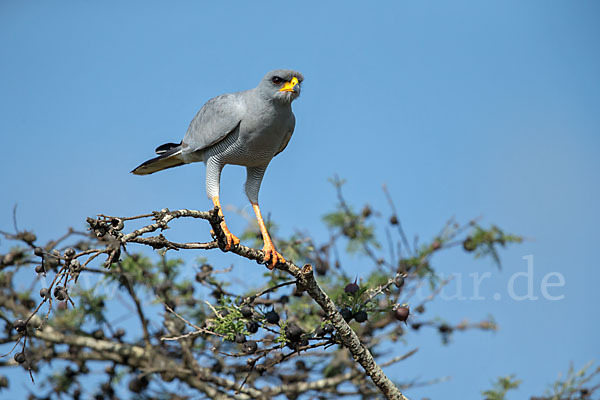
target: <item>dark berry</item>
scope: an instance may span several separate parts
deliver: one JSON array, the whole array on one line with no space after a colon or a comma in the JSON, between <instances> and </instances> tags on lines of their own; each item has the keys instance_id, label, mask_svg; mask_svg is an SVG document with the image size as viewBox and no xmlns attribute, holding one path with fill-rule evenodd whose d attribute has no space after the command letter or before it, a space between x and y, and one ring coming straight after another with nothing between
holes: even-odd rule
<instances>
[{"instance_id":1,"label":"dark berry","mask_svg":"<svg viewBox=\"0 0 600 400\"><path fill-rule=\"evenodd\" d=\"M246 342L246 337L245 335L241 333L237 333L235 336L235 339L234 339L236 343L242 343Z\"/></svg>"},{"instance_id":2,"label":"dark berry","mask_svg":"<svg viewBox=\"0 0 600 400\"><path fill-rule=\"evenodd\" d=\"M306 364L303 360L297 360L295 364L297 370L302 371L308 371L308 367L307 369Z\"/></svg>"},{"instance_id":3,"label":"dark berry","mask_svg":"<svg viewBox=\"0 0 600 400\"><path fill-rule=\"evenodd\" d=\"M31 245L32 244L37 240L37 239L36 235L31 232L25 231L19 234L21 240L22 240Z\"/></svg>"},{"instance_id":4,"label":"dark berry","mask_svg":"<svg viewBox=\"0 0 600 400\"><path fill-rule=\"evenodd\" d=\"M14 359L17 363L21 364L25 362L26 358L25 354L23 352L19 352L14 355Z\"/></svg>"},{"instance_id":5,"label":"dark berry","mask_svg":"<svg viewBox=\"0 0 600 400\"><path fill-rule=\"evenodd\" d=\"M212 365L212 372L217 373L221 373L223 369L223 364L217 360Z\"/></svg>"},{"instance_id":6,"label":"dark berry","mask_svg":"<svg viewBox=\"0 0 600 400\"><path fill-rule=\"evenodd\" d=\"M403 286L405 282L404 277L403 277L400 275L399 275L395 277L394 282L395 286L398 288L404 287Z\"/></svg>"},{"instance_id":7,"label":"dark berry","mask_svg":"<svg viewBox=\"0 0 600 400\"><path fill-rule=\"evenodd\" d=\"M44 254L44 250L42 248L38 247L37 246L34 250L34 254L37 256L42 257Z\"/></svg>"},{"instance_id":8,"label":"dark berry","mask_svg":"<svg viewBox=\"0 0 600 400\"><path fill-rule=\"evenodd\" d=\"M286 295L284 295L280 297L279 301L281 304L285 304L289 302L289 297Z\"/></svg>"},{"instance_id":9,"label":"dark berry","mask_svg":"<svg viewBox=\"0 0 600 400\"><path fill-rule=\"evenodd\" d=\"M316 337L322 337L326 334L324 328L320 326L315 329L315 333L314 333Z\"/></svg>"},{"instance_id":10,"label":"dark berry","mask_svg":"<svg viewBox=\"0 0 600 400\"><path fill-rule=\"evenodd\" d=\"M26 324L24 320L18 319L13 324L14 329L18 332L21 333L25 331L26 329Z\"/></svg>"},{"instance_id":11,"label":"dark berry","mask_svg":"<svg viewBox=\"0 0 600 400\"><path fill-rule=\"evenodd\" d=\"M50 292L48 288L42 288L39 293L42 298L50 298Z\"/></svg>"},{"instance_id":12,"label":"dark berry","mask_svg":"<svg viewBox=\"0 0 600 400\"><path fill-rule=\"evenodd\" d=\"M175 310L177 306L177 304L175 300L171 298L167 298L164 303L165 303L166 306L172 310Z\"/></svg>"},{"instance_id":13,"label":"dark berry","mask_svg":"<svg viewBox=\"0 0 600 400\"><path fill-rule=\"evenodd\" d=\"M67 292L66 288L61 286L57 286L54 290L53 295L54 293L54 297L60 301L62 301L66 300L67 296Z\"/></svg>"},{"instance_id":14,"label":"dark berry","mask_svg":"<svg viewBox=\"0 0 600 400\"><path fill-rule=\"evenodd\" d=\"M126 333L124 329L123 328L119 328L114 332L113 336L118 339L122 338Z\"/></svg>"},{"instance_id":15,"label":"dark berry","mask_svg":"<svg viewBox=\"0 0 600 400\"><path fill-rule=\"evenodd\" d=\"M72 248L67 248L64 252L64 256L67 258L72 258L76 253L76 251Z\"/></svg>"},{"instance_id":16,"label":"dark berry","mask_svg":"<svg viewBox=\"0 0 600 400\"><path fill-rule=\"evenodd\" d=\"M253 314L253 310L252 308L248 306L245 306L240 309L240 311L241 313L244 318L251 318Z\"/></svg>"},{"instance_id":17,"label":"dark berry","mask_svg":"<svg viewBox=\"0 0 600 400\"><path fill-rule=\"evenodd\" d=\"M399 222L397 217L398 216L395 215L391 216L389 221L391 225L398 225Z\"/></svg>"},{"instance_id":18,"label":"dark berry","mask_svg":"<svg viewBox=\"0 0 600 400\"><path fill-rule=\"evenodd\" d=\"M129 383L128 387L130 391L135 393L139 393L143 390L144 390L148 383L147 379L143 378L137 378L137 377L132 379Z\"/></svg>"},{"instance_id":19,"label":"dark berry","mask_svg":"<svg viewBox=\"0 0 600 400\"><path fill-rule=\"evenodd\" d=\"M44 257L43 262L44 268L47 272L54 269L60 265L60 259L58 258L61 254L57 250L53 250L51 255Z\"/></svg>"},{"instance_id":20,"label":"dark berry","mask_svg":"<svg viewBox=\"0 0 600 400\"><path fill-rule=\"evenodd\" d=\"M407 320L409 316L410 312L409 308L405 306L399 306L401 307L397 307L394 311L394 315L396 319L403 322Z\"/></svg>"},{"instance_id":21,"label":"dark berry","mask_svg":"<svg viewBox=\"0 0 600 400\"><path fill-rule=\"evenodd\" d=\"M347 226L343 227L342 232L343 234L351 239L356 239L357 235L358 235L356 227L353 225L349 225L351 226Z\"/></svg>"},{"instance_id":22,"label":"dark berry","mask_svg":"<svg viewBox=\"0 0 600 400\"><path fill-rule=\"evenodd\" d=\"M247 323L246 324L246 329L247 329L249 333L255 333L257 332L259 328L259 324L255 321L251 321Z\"/></svg>"},{"instance_id":23,"label":"dark berry","mask_svg":"<svg viewBox=\"0 0 600 400\"><path fill-rule=\"evenodd\" d=\"M7 388L9 385L8 378L5 376L0 376L0 388Z\"/></svg>"},{"instance_id":24,"label":"dark berry","mask_svg":"<svg viewBox=\"0 0 600 400\"><path fill-rule=\"evenodd\" d=\"M256 342L254 341L247 341L243 343L242 347L242 351L247 354L251 354L255 352L256 351L258 347Z\"/></svg>"},{"instance_id":25,"label":"dark berry","mask_svg":"<svg viewBox=\"0 0 600 400\"><path fill-rule=\"evenodd\" d=\"M465 251L470 252L474 251L476 248L477 247L474 241L471 237L467 237L464 241L463 243L463 247Z\"/></svg>"},{"instance_id":26,"label":"dark berry","mask_svg":"<svg viewBox=\"0 0 600 400\"><path fill-rule=\"evenodd\" d=\"M365 322L367 320L368 316L366 312L362 310L354 314L354 319L359 323Z\"/></svg>"},{"instance_id":27,"label":"dark berry","mask_svg":"<svg viewBox=\"0 0 600 400\"><path fill-rule=\"evenodd\" d=\"M266 367L262 364L259 364L255 366L256 373L257 372L261 375L266 371Z\"/></svg>"},{"instance_id":28,"label":"dark berry","mask_svg":"<svg viewBox=\"0 0 600 400\"><path fill-rule=\"evenodd\" d=\"M327 323L327 324L324 325L323 328L326 334L327 333L332 333L334 330L334 328L332 324Z\"/></svg>"},{"instance_id":29,"label":"dark berry","mask_svg":"<svg viewBox=\"0 0 600 400\"><path fill-rule=\"evenodd\" d=\"M99 340L104 338L105 336L103 331L101 330L103 329L96 329L93 333L92 331L92 335L94 338Z\"/></svg>"},{"instance_id":30,"label":"dark berry","mask_svg":"<svg viewBox=\"0 0 600 400\"><path fill-rule=\"evenodd\" d=\"M325 261L318 259L315 262L315 270L318 275L322 276L326 275L327 272L329 268L329 264Z\"/></svg>"},{"instance_id":31,"label":"dark berry","mask_svg":"<svg viewBox=\"0 0 600 400\"><path fill-rule=\"evenodd\" d=\"M203 283L206 278L207 276L208 275L202 272L197 272L195 276L195 280L199 283Z\"/></svg>"},{"instance_id":32,"label":"dark berry","mask_svg":"<svg viewBox=\"0 0 600 400\"><path fill-rule=\"evenodd\" d=\"M292 323L288 324L285 329L285 333L287 338L293 341L297 341L301 336L304 333L302 329L296 324L292 322Z\"/></svg>"},{"instance_id":33,"label":"dark berry","mask_svg":"<svg viewBox=\"0 0 600 400\"><path fill-rule=\"evenodd\" d=\"M272 324L276 324L279 322L280 318L278 314L278 313L273 310L271 310L265 314L265 317L268 323Z\"/></svg>"},{"instance_id":34,"label":"dark berry","mask_svg":"<svg viewBox=\"0 0 600 400\"><path fill-rule=\"evenodd\" d=\"M367 217L371 216L372 212L371 207L370 209L369 205L365 205L361 213L363 218L369 218Z\"/></svg>"},{"instance_id":35,"label":"dark berry","mask_svg":"<svg viewBox=\"0 0 600 400\"><path fill-rule=\"evenodd\" d=\"M113 228L118 231L122 230L124 228L124 224L122 220L118 218L112 218L110 222Z\"/></svg>"},{"instance_id":36,"label":"dark berry","mask_svg":"<svg viewBox=\"0 0 600 400\"><path fill-rule=\"evenodd\" d=\"M211 265L207 264L203 264L201 267L201 271L208 274L212 272L213 271L213 267Z\"/></svg>"},{"instance_id":37,"label":"dark berry","mask_svg":"<svg viewBox=\"0 0 600 400\"><path fill-rule=\"evenodd\" d=\"M45 269L43 265L39 265L35 267L35 272L38 273L44 273L45 271Z\"/></svg>"},{"instance_id":38,"label":"dark berry","mask_svg":"<svg viewBox=\"0 0 600 400\"><path fill-rule=\"evenodd\" d=\"M110 398L114 396L114 390L110 382L104 382L100 387L100 388L104 395L100 397L103 399L104 399L106 395L109 399Z\"/></svg>"},{"instance_id":39,"label":"dark berry","mask_svg":"<svg viewBox=\"0 0 600 400\"><path fill-rule=\"evenodd\" d=\"M219 313L221 317L225 317L230 314L229 310L225 309L224 309L219 312Z\"/></svg>"},{"instance_id":40,"label":"dark berry","mask_svg":"<svg viewBox=\"0 0 600 400\"><path fill-rule=\"evenodd\" d=\"M346 322L352 321L353 315L352 311L348 308L343 308L340 312L340 313Z\"/></svg>"},{"instance_id":41,"label":"dark berry","mask_svg":"<svg viewBox=\"0 0 600 400\"><path fill-rule=\"evenodd\" d=\"M355 282L347 284L344 290L345 292L353 295L357 292L358 292L360 288L357 284L355 279Z\"/></svg>"}]
</instances>

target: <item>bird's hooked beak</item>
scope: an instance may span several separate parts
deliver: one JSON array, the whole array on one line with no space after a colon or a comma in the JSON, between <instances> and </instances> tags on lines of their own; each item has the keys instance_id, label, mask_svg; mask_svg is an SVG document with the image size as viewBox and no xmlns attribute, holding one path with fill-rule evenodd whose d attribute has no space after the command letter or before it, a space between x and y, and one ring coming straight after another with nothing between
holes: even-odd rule
<instances>
[{"instance_id":1,"label":"bird's hooked beak","mask_svg":"<svg viewBox=\"0 0 600 400\"><path fill-rule=\"evenodd\" d=\"M278 91L287 92L295 92L298 85L299 85L298 80L296 77L293 77L291 81L285 83L284 86Z\"/></svg>"}]
</instances>

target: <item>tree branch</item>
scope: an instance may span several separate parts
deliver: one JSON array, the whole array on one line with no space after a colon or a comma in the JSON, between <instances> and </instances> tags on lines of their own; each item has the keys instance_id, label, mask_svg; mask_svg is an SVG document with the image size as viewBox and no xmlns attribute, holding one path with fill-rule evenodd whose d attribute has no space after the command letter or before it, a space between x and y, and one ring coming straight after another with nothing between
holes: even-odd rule
<instances>
[{"instance_id":1,"label":"tree branch","mask_svg":"<svg viewBox=\"0 0 600 400\"><path fill-rule=\"evenodd\" d=\"M374 383L387 399L402 400L408 400L387 376L375 361L368 349L363 345L356 334L342 317L333 301L320 287L315 279L312 267L308 264L300 268L290 261L277 265L277 268L293 276L322 309L330 320L338 332L342 343L350 352L355 360L360 364ZM220 224L220 220L217 213L218 209L207 212L203 212L184 209L175 211L162 210L154 213L156 223L140 229L120 238L123 243L141 235L159 229L166 229L168 222L175 218L186 217L200 218L208 220L212 227L220 248L224 248L222 241L225 236ZM232 252L245 258L264 263L264 254L262 250L258 250L239 244L231 249Z\"/></svg>"}]
</instances>

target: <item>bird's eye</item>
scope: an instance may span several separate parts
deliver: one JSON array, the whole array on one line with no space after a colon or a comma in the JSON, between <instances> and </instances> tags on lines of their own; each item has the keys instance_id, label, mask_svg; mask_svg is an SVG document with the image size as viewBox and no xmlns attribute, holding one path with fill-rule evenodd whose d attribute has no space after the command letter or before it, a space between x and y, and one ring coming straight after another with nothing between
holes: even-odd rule
<instances>
[{"instance_id":1,"label":"bird's eye","mask_svg":"<svg viewBox=\"0 0 600 400\"><path fill-rule=\"evenodd\" d=\"M274 83L274 84L279 85L283 82L283 79L281 77L275 76L270 80Z\"/></svg>"}]
</instances>

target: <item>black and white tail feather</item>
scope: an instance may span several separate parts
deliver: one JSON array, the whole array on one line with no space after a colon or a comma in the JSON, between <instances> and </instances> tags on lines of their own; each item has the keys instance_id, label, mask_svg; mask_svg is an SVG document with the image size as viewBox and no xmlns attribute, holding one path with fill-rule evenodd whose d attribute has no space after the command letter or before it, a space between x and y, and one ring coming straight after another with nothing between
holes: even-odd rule
<instances>
[{"instance_id":1,"label":"black and white tail feather","mask_svg":"<svg viewBox=\"0 0 600 400\"><path fill-rule=\"evenodd\" d=\"M171 143L166 143L156 148L155 151L159 156L144 162L130 172L134 174L139 175L146 175L166 169L176 167L185 164L181 156L182 149L181 144Z\"/></svg>"}]
</instances>

